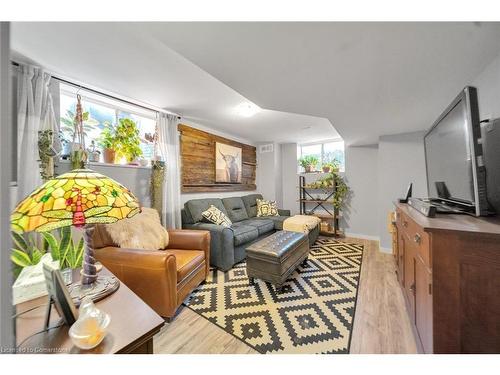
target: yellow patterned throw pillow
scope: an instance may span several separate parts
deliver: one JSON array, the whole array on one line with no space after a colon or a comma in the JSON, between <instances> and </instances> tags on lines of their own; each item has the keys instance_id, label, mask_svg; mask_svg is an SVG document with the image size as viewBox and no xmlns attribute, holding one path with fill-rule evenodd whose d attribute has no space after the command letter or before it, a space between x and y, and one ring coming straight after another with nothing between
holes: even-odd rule
<instances>
[{"instance_id":1,"label":"yellow patterned throw pillow","mask_svg":"<svg viewBox=\"0 0 500 375\"><path fill-rule=\"evenodd\" d=\"M208 221L217 225L220 225L226 227L231 227L232 223L230 219L221 211L217 208L215 206L211 205L208 209L203 212L202 211L202 216Z\"/></svg>"},{"instance_id":2,"label":"yellow patterned throw pillow","mask_svg":"<svg viewBox=\"0 0 500 375\"><path fill-rule=\"evenodd\" d=\"M277 205L275 201L270 201L258 199L256 200L257 204L257 217L275 216L279 216Z\"/></svg>"}]
</instances>

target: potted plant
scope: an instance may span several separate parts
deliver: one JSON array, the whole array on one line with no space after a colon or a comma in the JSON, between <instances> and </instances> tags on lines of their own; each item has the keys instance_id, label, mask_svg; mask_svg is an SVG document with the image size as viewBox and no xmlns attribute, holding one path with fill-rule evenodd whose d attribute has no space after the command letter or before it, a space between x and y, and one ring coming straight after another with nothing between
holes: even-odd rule
<instances>
[{"instance_id":1,"label":"potted plant","mask_svg":"<svg viewBox=\"0 0 500 375\"><path fill-rule=\"evenodd\" d=\"M338 160L336 159L331 160L333 161L323 164L322 169L324 173L328 173L330 172L337 173L339 170L340 164Z\"/></svg>"},{"instance_id":2,"label":"potted plant","mask_svg":"<svg viewBox=\"0 0 500 375\"><path fill-rule=\"evenodd\" d=\"M300 165L304 168L306 173L308 173L312 172L315 167L318 163L319 161L318 157L317 157L313 155L308 155L300 158L299 161Z\"/></svg>"},{"instance_id":3,"label":"potted plant","mask_svg":"<svg viewBox=\"0 0 500 375\"><path fill-rule=\"evenodd\" d=\"M333 166L332 163L326 163L322 165L322 170L324 173L328 173L332 170Z\"/></svg>"},{"instance_id":4,"label":"potted plant","mask_svg":"<svg viewBox=\"0 0 500 375\"><path fill-rule=\"evenodd\" d=\"M81 268L83 258L84 246L83 238L76 243L73 241L71 227L64 227L57 230L57 234L55 237L52 233L46 232L41 233L41 238L39 233L32 232L22 235L11 231L13 247L11 254L11 260L14 265L14 274L16 278L21 272L23 268L35 265L39 263L44 255L48 253L51 255L51 260L55 261L59 261L59 267L61 270Z\"/></svg>"},{"instance_id":5,"label":"potted plant","mask_svg":"<svg viewBox=\"0 0 500 375\"><path fill-rule=\"evenodd\" d=\"M103 159L105 163L113 164L115 161L116 153L115 149L116 145L116 140L115 131L112 126L112 125L108 123L101 133L98 143L101 148L102 148L103 152Z\"/></svg>"},{"instance_id":6,"label":"potted plant","mask_svg":"<svg viewBox=\"0 0 500 375\"><path fill-rule=\"evenodd\" d=\"M142 150L140 147L140 143L139 130L136 124L133 120L126 118L121 118L115 129L115 142L116 156L119 158L125 158L128 163L131 163L139 157L142 156Z\"/></svg>"},{"instance_id":7,"label":"potted plant","mask_svg":"<svg viewBox=\"0 0 500 375\"><path fill-rule=\"evenodd\" d=\"M70 110L67 110L65 116L60 119L61 123L60 128L61 137L63 145L62 156L70 155L72 151L79 149L79 144L77 139L75 139L75 122L76 116L74 112ZM99 125L99 122L91 117L89 111L82 112L83 128L83 134L86 138L88 136L88 132L92 131L95 127Z\"/></svg>"}]
</instances>

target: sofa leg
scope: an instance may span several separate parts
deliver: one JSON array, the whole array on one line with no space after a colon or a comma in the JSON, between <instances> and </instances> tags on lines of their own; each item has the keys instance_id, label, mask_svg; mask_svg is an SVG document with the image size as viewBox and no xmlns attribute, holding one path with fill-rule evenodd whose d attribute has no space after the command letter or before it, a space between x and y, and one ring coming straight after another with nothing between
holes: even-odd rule
<instances>
[{"instance_id":1,"label":"sofa leg","mask_svg":"<svg viewBox=\"0 0 500 375\"><path fill-rule=\"evenodd\" d=\"M174 319L173 317L165 317L164 319L166 323L170 324Z\"/></svg>"}]
</instances>

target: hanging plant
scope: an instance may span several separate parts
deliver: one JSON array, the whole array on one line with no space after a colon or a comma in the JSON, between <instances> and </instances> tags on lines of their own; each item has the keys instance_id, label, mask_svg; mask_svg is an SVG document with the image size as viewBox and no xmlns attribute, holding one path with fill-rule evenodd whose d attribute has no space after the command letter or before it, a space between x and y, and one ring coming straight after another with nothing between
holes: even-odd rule
<instances>
[{"instance_id":1,"label":"hanging plant","mask_svg":"<svg viewBox=\"0 0 500 375\"><path fill-rule=\"evenodd\" d=\"M85 164L87 160L87 155L85 147L85 135L83 123L84 119L81 101L81 96L77 95L76 113L74 123L73 144L76 148L72 150L70 158L72 169L81 169L85 168Z\"/></svg>"},{"instance_id":2,"label":"hanging plant","mask_svg":"<svg viewBox=\"0 0 500 375\"><path fill-rule=\"evenodd\" d=\"M163 192L163 184L165 172L165 163L162 161L152 160L151 183L150 190L151 204L152 208L154 208L160 213L160 217L162 217L161 212L162 214Z\"/></svg>"},{"instance_id":3,"label":"hanging plant","mask_svg":"<svg viewBox=\"0 0 500 375\"><path fill-rule=\"evenodd\" d=\"M335 191L333 195L333 205L336 210L340 210L343 206L348 195L350 190L344 179L337 173L332 173L332 177L335 182Z\"/></svg>"},{"instance_id":4,"label":"hanging plant","mask_svg":"<svg viewBox=\"0 0 500 375\"><path fill-rule=\"evenodd\" d=\"M53 139L53 130L44 130L38 132L38 151L40 160L39 161L40 174L43 182L45 182L54 177L54 158L57 154L52 147Z\"/></svg>"}]
</instances>

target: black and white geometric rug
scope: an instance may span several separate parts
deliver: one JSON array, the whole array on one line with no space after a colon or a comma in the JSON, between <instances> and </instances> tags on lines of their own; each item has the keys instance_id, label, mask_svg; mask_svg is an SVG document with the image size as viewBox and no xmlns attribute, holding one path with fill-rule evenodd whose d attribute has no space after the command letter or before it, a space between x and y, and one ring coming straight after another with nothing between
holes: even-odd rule
<instances>
[{"instance_id":1,"label":"black and white geometric rug","mask_svg":"<svg viewBox=\"0 0 500 375\"><path fill-rule=\"evenodd\" d=\"M277 293L272 285L256 279L254 285L249 286L245 262L239 263L229 272L213 271L206 282L196 289L184 303L188 307L261 353L311 354L316 353L349 353L350 341L354 317L363 250L363 245L345 243L330 239L319 239L311 248L307 264L300 266L290 277L284 285L281 293Z\"/></svg>"}]
</instances>

